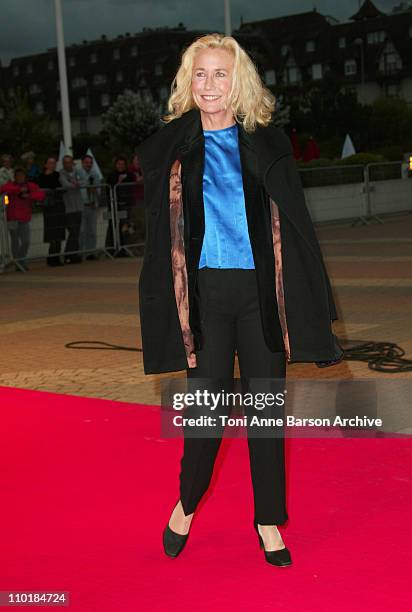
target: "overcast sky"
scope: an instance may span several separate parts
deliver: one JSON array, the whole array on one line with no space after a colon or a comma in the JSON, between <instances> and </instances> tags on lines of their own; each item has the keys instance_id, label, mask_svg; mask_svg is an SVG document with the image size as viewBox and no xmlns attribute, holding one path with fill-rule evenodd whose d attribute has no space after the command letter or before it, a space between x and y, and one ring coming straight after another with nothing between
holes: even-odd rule
<instances>
[{"instance_id":1,"label":"overcast sky","mask_svg":"<svg viewBox=\"0 0 412 612\"><path fill-rule=\"evenodd\" d=\"M211 29L219 31L224 30L223 0L62 0L63 7L65 38L66 45L72 43L95 39L105 34L110 38L127 31L133 34L144 27L171 26L181 21L190 29ZM11 58L42 52L56 45L54 22L54 0L0 0L0 61L6 66ZM318 0L314 2L310 0L231 0L232 20L232 28L238 28L241 15L244 21L252 21L309 11L315 6L320 13L333 16L340 21L346 21L358 8L360 0ZM401 0L376 0L375 4L381 11L388 12Z\"/></svg>"}]
</instances>

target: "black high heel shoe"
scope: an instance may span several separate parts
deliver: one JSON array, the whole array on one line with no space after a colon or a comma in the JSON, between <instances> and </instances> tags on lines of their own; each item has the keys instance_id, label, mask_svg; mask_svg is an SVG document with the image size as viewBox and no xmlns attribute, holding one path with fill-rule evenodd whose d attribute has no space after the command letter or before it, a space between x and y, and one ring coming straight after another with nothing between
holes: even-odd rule
<instances>
[{"instance_id":1,"label":"black high heel shoe","mask_svg":"<svg viewBox=\"0 0 412 612\"><path fill-rule=\"evenodd\" d=\"M184 547L188 538L190 532L185 535L179 534L175 532L170 528L168 522L163 532L163 543L165 554L171 557L175 558L180 554ZM176 502L175 507L176 507L180 500L180 499Z\"/></svg>"},{"instance_id":2,"label":"black high heel shoe","mask_svg":"<svg viewBox=\"0 0 412 612\"><path fill-rule=\"evenodd\" d=\"M258 522L254 521L254 527L257 533L260 547L263 548L266 561L272 565L283 567L291 565L292 563L290 552L285 546L285 548L273 551L266 551L263 540L260 534L258 528L257 523Z\"/></svg>"}]
</instances>

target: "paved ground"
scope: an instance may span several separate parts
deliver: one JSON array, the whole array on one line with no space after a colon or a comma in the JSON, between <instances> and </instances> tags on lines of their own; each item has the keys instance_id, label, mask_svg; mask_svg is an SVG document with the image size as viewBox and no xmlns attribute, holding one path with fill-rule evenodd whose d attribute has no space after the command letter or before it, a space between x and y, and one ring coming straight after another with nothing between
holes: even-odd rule
<instances>
[{"instance_id":1,"label":"paved ground","mask_svg":"<svg viewBox=\"0 0 412 612\"><path fill-rule=\"evenodd\" d=\"M9 271L0 276L1 296L0 321L0 385L125 401L159 404L161 379L185 376L185 372L144 376L141 353L125 351L89 350L72 350L64 347L67 343L75 341L102 341L123 346L140 347L137 282L141 261L137 259L118 259L113 261L84 262L80 265L55 269L46 267L44 261L32 262L28 274ZM385 217L385 223L351 227L348 223L318 227L317 231L334 289L340 318L333 326L339 338L395 342L405 349L407 357L412 358L411 292L412 286L412 214ZM366 363L345 361L340 365L321 370L312 364L291 364L288 368L289 378L325 377L330 378L412 378L412 372L400 374L382 374L369 370Z\"/></svg>"}]
</instances>

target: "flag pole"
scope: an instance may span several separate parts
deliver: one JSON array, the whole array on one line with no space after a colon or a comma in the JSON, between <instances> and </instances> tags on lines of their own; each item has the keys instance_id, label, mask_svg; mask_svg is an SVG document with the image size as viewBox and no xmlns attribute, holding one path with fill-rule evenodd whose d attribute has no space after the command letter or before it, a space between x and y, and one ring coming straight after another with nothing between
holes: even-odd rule
<instances>
[{"instance_id":1,"label":"flag pole","mask_svg":"<svg viewBox=\"0 0 412 612\"><path fill-rule=\"evenodd\" d=\"M60 88L61 110L63 130L63 139L66 150L72 155L72 139L70 113L68 89L65 50L63 26L61 0L54 0L56 26L57 46Z\"/></svg>"},{"instance_id":2,"label":"flag pole","mask_svg":"<svg viewBox=\"0 0 412 612\"><path fill-rule=\"evenodd\" d=\"M232 31L231 24L230 0L224 0L224 7L225 27L225 35L227 36L231 36Z\"/></svg>"}]
</instances>

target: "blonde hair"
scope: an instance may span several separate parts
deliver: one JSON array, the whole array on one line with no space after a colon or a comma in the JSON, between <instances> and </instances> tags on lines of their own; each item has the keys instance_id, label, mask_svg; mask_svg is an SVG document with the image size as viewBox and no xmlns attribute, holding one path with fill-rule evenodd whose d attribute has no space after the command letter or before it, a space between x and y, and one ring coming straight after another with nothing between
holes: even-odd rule
<instances>
[{"instance_id":1,"label":"blonde hair","mask_svg":"<svg viewBox=\"0 0 412 612\"><path fill-rule=\"evenodd\" d=\"M222 49L231 53L234 59L232 86L228 97L228 101L236 121L242 124L246 132L253 132L258 124L265 126L269 124L276 104L276 98L263 84L256 67L252 60L233 37L215 33L197 38L183 53L180 66L172 82L170 95L167 105L169 113L162 118L167 123L181 116L186 112L197 106L193 98L191 89L192 75L194 59L198 51L209 48L214 49Z\"/></svg>"}]
</instances>

